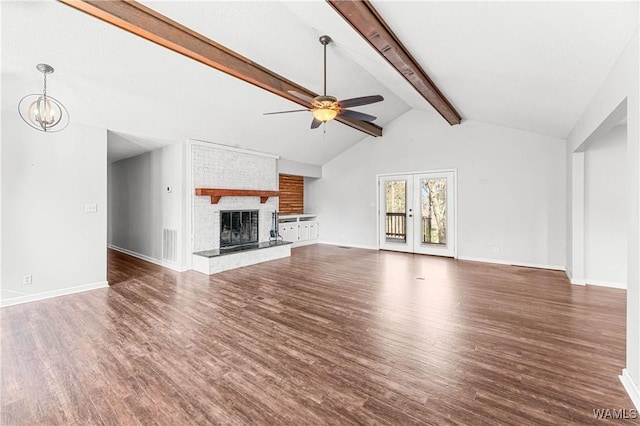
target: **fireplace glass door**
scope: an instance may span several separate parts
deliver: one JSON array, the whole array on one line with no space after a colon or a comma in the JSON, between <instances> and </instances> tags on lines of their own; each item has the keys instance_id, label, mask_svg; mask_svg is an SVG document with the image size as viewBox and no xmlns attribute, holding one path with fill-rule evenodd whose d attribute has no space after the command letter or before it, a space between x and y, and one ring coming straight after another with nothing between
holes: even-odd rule
<instances>
[{"instance_id":1,"label":"fireplace glass door","mask_svg":"<svg viewBox=\"0 0 640 426\"><path fill-rule=\"evenodd\" d=\"M248 211L221 211L220 247L227 247L247 244L258 243L258 210L252 210Z\"/></svg>"}]
</instances>

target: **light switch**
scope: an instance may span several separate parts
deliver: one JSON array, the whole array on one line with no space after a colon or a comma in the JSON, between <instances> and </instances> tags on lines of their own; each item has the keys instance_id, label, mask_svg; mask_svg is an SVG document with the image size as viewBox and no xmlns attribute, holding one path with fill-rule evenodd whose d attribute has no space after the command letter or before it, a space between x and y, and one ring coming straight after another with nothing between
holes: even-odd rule
<instances>
[{"instance_id":1,"label":"light switch","mask_svg":"<svg viewBox=\"0 0 640 426\"><path fill-rule=\"evenodd\" d=\"M89 204L85 204L85 212L88 213L96 213L97 211L97 204L93 203Z\"/></svg>"}]
</instances>

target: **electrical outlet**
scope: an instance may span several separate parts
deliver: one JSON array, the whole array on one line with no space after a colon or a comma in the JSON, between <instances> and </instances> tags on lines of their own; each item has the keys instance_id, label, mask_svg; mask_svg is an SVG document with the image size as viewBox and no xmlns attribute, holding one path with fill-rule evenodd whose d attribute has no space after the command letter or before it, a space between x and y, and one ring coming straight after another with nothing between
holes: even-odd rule
<instances>
[{"instance_id":1,"label":"electrical outlet","mask_svg":"<svg viewBox=\"0 0 640 426\"><path fill-rule=\"evenodd\" d=\"M23 285L28 285L32 284L32 275L30 274L23 276Z\"/></svg>"},{"instance_id":2,"label":"electrical outlet","mask_svg":"<svg viewBox=\"0 0 640 426\"><path fill-rule=\"evenodd\" d=\"M493 252L494 254L498 254L499 252L500 251L498 246L494 246L493 248Z\"/></svg>"}]
</instances>

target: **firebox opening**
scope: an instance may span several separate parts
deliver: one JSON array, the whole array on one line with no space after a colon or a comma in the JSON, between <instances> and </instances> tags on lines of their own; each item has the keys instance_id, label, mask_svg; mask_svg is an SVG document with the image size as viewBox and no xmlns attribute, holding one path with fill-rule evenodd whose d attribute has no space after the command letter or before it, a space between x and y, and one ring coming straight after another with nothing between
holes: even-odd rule
<instances>
[{"instance_id":1,"label":"firebox opening","mask_svg":"<svg viewBox=\"0 0 640 426\"><path fill-rule=\"evenodd\" d=\"M250 244L254 244L259 242L258 222L259 210L249 210L247 211L221 211L220 232L220 248Z\"/></svg>"}]
</instances>

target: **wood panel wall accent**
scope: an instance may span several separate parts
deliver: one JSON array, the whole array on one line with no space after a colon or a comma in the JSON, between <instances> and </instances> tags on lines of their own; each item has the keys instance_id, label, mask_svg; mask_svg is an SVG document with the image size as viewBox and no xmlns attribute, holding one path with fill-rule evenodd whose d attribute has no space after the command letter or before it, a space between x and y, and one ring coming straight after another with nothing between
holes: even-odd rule
<instances>
[{"instance_id":1,"label":"wood panel wall accent","mask_svg":"<svg viewBox=\"0 0 640 426\"><path fill-rule=\"evenodd\" d=\"M304 178L301 176L297 176L284 174L280 174L279 177L279 214L304 214Z\"/></svg>"},{"instance_id":2,"label":"wood panel wall accent","mask_svg":"<svg viewBox=\"0 0 640 426\"><path fill-rule=\"evenodd\" d=\"M200 188L195 188L195 196L210 196L211 200L211 204L217 204L222 196L256 196L260 197L260 204L265 204L269 197L276 197L280 195L278 191L253 190L231 189Z\"/></svg>"},{"instance_id":3,"label":"wood panel wall accent","mask_svg":"<svg viewBox=\"0 0 640 426\"><path fill-rule=\"evenodd\" d=\"M326 0L330 5L382 56L448 121L450 125L460 124L461 117L452 105L440 91L398 38L369 1L365 0Z\"/></svg>"},{"instance_id":4,"label":"wood panel wall accent","mask_svg":"<svg viewBox=\"0 0 640 426\"><path fill-rule=\"evenodd\" d=\"M305 107L311 107L306 102L292 95L287 91L292 90L314 97L318 94L281 76L274 72L227 48L151 9L134 1L58 0L61 2L118 27L178 53L294 102ZM382 127L365 121L340 116L335 119L351 127L373 136L382 136Z\"/></svg>"}]
</instances>

